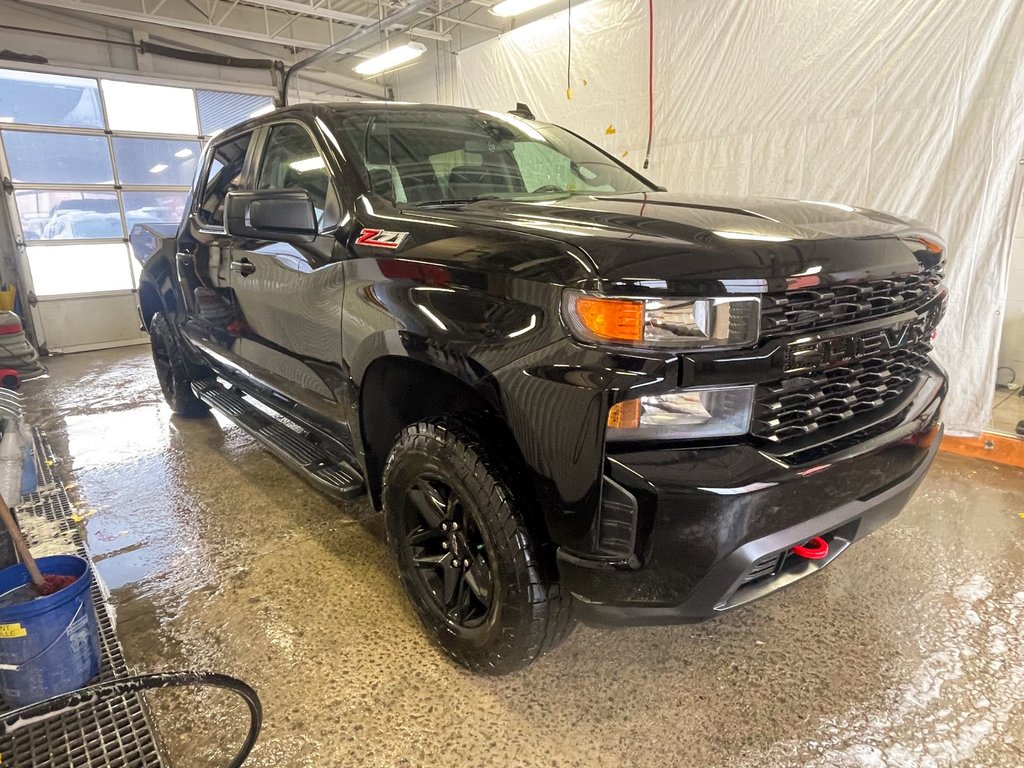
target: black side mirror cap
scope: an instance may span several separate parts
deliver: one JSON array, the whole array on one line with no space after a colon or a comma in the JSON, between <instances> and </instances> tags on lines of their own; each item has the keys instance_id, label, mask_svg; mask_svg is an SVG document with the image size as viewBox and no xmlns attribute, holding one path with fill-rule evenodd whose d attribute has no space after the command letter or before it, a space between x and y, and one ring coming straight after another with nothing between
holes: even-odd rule
<instances>
[{"instance_id":1,"label":"black side mirror cap","mask_svg":"<svg viewBox=\"0 0 1024 768\"><path fill-rule=\"evenodd\" d=\"M225 206L225 228L228 234L234 237L247 239L277 241L292 243L311 243L318 233L316 212L308 192L302 189L283 189L285 190L233 191L227 194Z\"/></svg>"}]
</instances>

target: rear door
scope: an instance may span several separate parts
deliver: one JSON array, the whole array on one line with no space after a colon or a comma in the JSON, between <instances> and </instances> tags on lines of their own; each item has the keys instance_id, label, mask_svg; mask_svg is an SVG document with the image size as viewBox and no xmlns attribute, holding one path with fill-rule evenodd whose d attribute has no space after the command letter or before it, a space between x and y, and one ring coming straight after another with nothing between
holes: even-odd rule
<instances>
[{"instance_id":1,"label":"rear door","mask_svg":"<svg viewBox=\"0 0 1024 768\"><path fill-rule=\"evenodd\" d=\"M343 217L338 190L326 153L311 129L293 118L269 124L261 130L256 151L257 162L252 176L255 190L304 190L311 196L318 218L319 234L312 243L295 245L283 242L256 240L236 240L232 245L232 269L229 280L244 325L238 349L252 372L292 399L338 422L345 419L338 403L341 387L341 331L344 249L335 236Z\"/></svg>"}]
</instances>

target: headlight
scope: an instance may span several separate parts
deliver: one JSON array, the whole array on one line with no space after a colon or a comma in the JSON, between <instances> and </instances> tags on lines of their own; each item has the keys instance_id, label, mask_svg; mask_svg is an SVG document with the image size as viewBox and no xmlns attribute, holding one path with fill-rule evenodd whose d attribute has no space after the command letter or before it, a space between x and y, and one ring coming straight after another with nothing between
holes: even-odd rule
<instances>
[{"instance_id":1,"label":"headlight","mask_svg":"<svg viewBox=\"0 0 1024 768\"><path fill-rule=\"evenodd\" d=\"M679 439L743 435L748 432L755 392L755 386L739 386L707 389L691 389L637 398L618 403L609 411L607 440Z\"/></svg>"},{"instance_id":2,"label":"headlight","mask_svg":"<svg viewBox=\"0 0 1024 768\"><path fill-rule=\"evenodd\" d=\"M753 345L758 339L760 315L760 298L751 296L712 298L663 298L611 297L569 289L563 295L563 316L570 330L576 338L587 342L622 344L640 347L680 349L721 349Z\"/></svg>"}]
</instances>

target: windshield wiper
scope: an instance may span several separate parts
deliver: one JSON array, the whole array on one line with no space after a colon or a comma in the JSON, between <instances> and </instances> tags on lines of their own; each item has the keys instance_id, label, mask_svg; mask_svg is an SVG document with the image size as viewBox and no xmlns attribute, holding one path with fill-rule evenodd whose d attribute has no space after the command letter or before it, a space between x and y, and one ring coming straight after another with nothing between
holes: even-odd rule
<instances>
[{"instance_id":1,"label":"windshield wiper","mask_svg":"<svg viewBox=\"0 0 1024 768\"><path fill-rule=\"evenodd\" d=\"M413 204L418 208L451 206L464 205L482 201L491 200L504 199L499 195L479 195L470 197L463 198L441 199L437 200L420 202Z\"/></svg>"}]
</instances>

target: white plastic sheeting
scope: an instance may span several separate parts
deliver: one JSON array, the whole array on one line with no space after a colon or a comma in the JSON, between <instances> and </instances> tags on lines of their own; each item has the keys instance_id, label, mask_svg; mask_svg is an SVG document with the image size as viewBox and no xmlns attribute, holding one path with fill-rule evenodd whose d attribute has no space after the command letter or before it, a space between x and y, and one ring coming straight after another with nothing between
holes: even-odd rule
<instances>
[{"instance_id":1,"label":"white plastic sheeting","mask_svg":"<svg viewBox=\"0 0 1024 768\"><path fill-rule=\"evenodd\" d=\"M977 433L989 422L1013 218L1022 176L1018 162L1024 155L1024 0L655 0L655 144L649 177L675 191L774 196L841 202L902 214L928 223L948 240L950 311L940 331L936 352L951 374L951 395L944 415L951 433ZM648 0L594 0L572 8L571 100L566 97L569 23L564 11L460 53L458 99L462 105L505 110L525 101L540 118L569 126L640 169L647 140Z\"/></svg>"}]
</instances>

